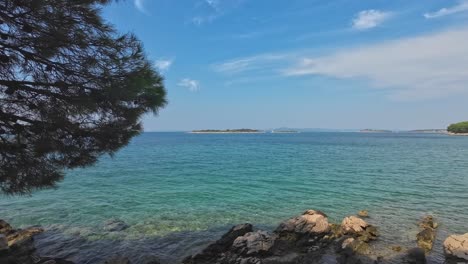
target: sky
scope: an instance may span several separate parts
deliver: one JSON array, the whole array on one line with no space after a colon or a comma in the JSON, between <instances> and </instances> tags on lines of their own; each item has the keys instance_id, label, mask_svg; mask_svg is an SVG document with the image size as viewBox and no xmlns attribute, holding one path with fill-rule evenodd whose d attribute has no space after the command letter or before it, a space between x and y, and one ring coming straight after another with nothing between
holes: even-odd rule
<instances>
[{"instance_id":1,"label":"sky","mask_svg":"<svg viewBox=\"0 0 468 264\"><path fill-rule=\"evenodd\" d=\"M169 104L156 115L148 114L143 119L145 131L184 131L196 129L252 128L265 129L281 127L302 128L356 129L367 128L404 130L408 129L445 128L448 124L468 119L468 0L287 0L127 0L114 3L104 8L103 16L121 32L133 32L142 42L148 57L165 79Z\"/></svg>"}]
</instances>

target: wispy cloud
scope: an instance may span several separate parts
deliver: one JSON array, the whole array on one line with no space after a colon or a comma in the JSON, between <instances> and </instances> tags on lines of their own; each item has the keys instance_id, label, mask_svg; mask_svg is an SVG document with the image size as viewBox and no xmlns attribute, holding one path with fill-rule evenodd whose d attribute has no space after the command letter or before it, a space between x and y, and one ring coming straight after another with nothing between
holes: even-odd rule
<instances>
[{"instance_id":1,"label":"wispy cloud","mask_svg":"<svg viewBox=\"0 0 468 264\"><path fill-rule=\"evenodd\" d=\"M417 100L463 93L468 93L468 46L465 42L468 38L468 28L449 30L433 34L397 40L380 44L376 44L359 48L338 51L330 55L318 57L304 57L296 66L283 71L287 75L320 75L329 76L341 79L357 79L368 80L372 87L389 89L391 97L400 100Z\"/></svg>"},{"instance_id":2,"label":"wispy cloud","mask_svg":"<svg viewBox=\"0 0 468 264\"><path fill-rule=\"evenodd\" d=\"M188 88L189 91L194 92L198 91L200 89L200 85L199 81L188 78L183 78L185 79L179 80L181 81L177 84L182 87Z\"/></svg>"},{"instance_id":3,"label":"wispy cloud","mask_svg":"<svg viewBox=\"0 0 468 264\"><path fill-rule=\"evenodd\" d=\"M173 63L173 59L160 59L155 61L155 66L158 70L162 71L166 71L169 70L169 69Z\"/></svg>"},{"instance_id":4,"label":"wispy cloud","mask_svg":"<svg viewBox=\"0 0 468 264\"><path fill-rule=\"evenodd\" d=\"M134 0L134 5L136 8L138 10L143 13L147 14L147 11L144 6L144 1L146 0Z\"/></svg>"},{"instance_id":5,"label":"wispy cloud","mask_svg":"<svg viewBox=\"0 0 468 264\"><path fill-rule=\"evenodd\" d=\"M391 17L392 13L376 10L370 9L372 10L364 10L359 12L355 17L352 22L352 28L359 30L365 30L377 27L378 26Z\"/></svg>"},{"instance_id":6,"label":"wispy cloud","mask_svg":"<svg viewBox=\"0 0 468 264\"><path fill-rule=\"evenodd\" d=\"M196 25L199 26L210 23L227 14L231 10L236 8L245 0L199 0L196 5L200 10L201 8L200 14L198 14L191 19L191 22Z\"/></svg>"},{"instance_id":7,"label":"wispy cloud","mask_svg":"<svg viewBox=\"0 0 468 264\"><path fill-rule=\"evenodd\" d=\"M460 0L457 5L450 7L443 8L437 11L423 14L425 15L423 16L428 19L441 17L454 14L468 11L468 0Z\"/></svg>"},{"instance_id":8,"label":"wispy cloud","mask_svg":"<svg viewBox=\"0 0 468 264\"><path fill-rule=\"evenodd\" d=\"M284 63L284 60L291 60L294 56L291 54L262 54L260 55L233 59L218 63L212 64L212 68L217 72L222 73L232 74L246 72L246 71L261 70L276 68L278 65L275 64L275 62L279 62Z\"/></svg>"}]
</instances>

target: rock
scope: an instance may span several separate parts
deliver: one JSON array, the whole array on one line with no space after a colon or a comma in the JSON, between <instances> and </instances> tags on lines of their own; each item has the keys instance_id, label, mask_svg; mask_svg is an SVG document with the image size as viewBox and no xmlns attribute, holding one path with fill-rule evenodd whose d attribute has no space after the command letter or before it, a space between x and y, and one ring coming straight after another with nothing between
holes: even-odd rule
<instances>
[{"instance_id":1,"label":"rock","mask_svg":"<svg viewBox=\"0 0 468 264\"><path fill-rule=\"evenodd\" d=\"M242 236L235 239L232 246L234 250L242 255L247 256L259 255L262 256L268 255L269 251L273 245L275 238L273 237L265 231L258 231L254 232L250 232Z\"/></svg>"},{"instance_id":2,"label":"rock","mask_svg":"<svg viewBox=\"0 0 468 264\"><path fill-rule=\"evenodd\" d=\"M104 264L131 264L130 260L126 257L115 256L105 261Z\"/></svg>"},{"instance_id":3,"label":"rock","mask_svg":"<svg viewBox=\"0 0 468 264\"><path fill-rule=\"evenodd\" d=\"M368 216L368 211L366 210L362 210L358 212L358 216L362 217L366 217L366 219L369 215Z\"/></svg>"},{"instance_id":4,"label":"rock","mask_svg":"<svg viewBox=\"0 0 468 264\"><path fill-rule=\"evenodd\" d=\"M434 222L434 220L433 216L432 216L428 215L430 216L425 216L419 223L419 227L423 229L429 228L434 229L436 229L438 226L438 224Z\"/></svg>"},{"instance_id":5,"label":"rock","mask_svg":"<svg viewBox=\"0 0 468 264\"><path fill-rule=\"evenodd\" d=\"M122 231L128 228L129 227L124 221L117 219L111 219L105 222L104 230L108 231L109 232L113 232Z\"/></svg>"},{"instance_id":6,"label":"rock","mask_svg":"<svg viewBox=\"0 0 468 264\"><path fill-rule=\"evenodd\" d=\"M301 215L290 219L280 224L274 233L281 234L287 233L306 234L325 234L330 231L330 227L327 216L323 213L319 211L311 210L307 210Z\"/></svg>"},{"instance_id":7,"label":"rock","mask_svg":"<svg viewBox=\"0 0 468 264\"><path fill-rule=\"evenodd\" d=\"M10 247L19 247L24 244L32 241L33 236L41 233L45 230L44 229L40 227L30 227L22 230L18 230L7 237L8 239L8 243Z\"/></svg>"},{"instance_id":8,"label":"rock","mask_svg":"<svg viewBox=\"0 0 468 264\"><path fill-rule=\"evenodd\" d=\"M363 255L371 253L370 252L370 248L369 244L363 241L355 239L351 237L352 238L346 238L341 244L341 249L351 249L353 252L358 253Z\"/></svg>"},{"instance_id":9,"label":"rock","mask_svg":"<svg viewBox=\"0 0 468 264\"><path fill-rule=\"evenodd\" d=\"M392 246L391 249L396 252L401 252L402 251L402 247L397 245L398 246Z\"/></svg>"},{"instance_id":10,"label":"rock","mask_svg":"<svg viewBox=\"0 0 468 264\"><path fill-rule=\"evenodd\" d=\"M369 225L367 222L360 218L353 216L348 216L350 217L345 217L342 222L341 226L344 234L358 234L364 232L365 230Z\"/></svg>"},{"instance_id":11,"label":"rock","mask_svg":"<svg viewBox=\"0 0 468 264\"><path fill-rule=\"evenodd\" d=\"M247 223L234 226L217 241L209 245L201 252L193 256L189 256L183 260L183 264L206 263L216 263L216 261L220 256L220 255L225 253L229 250L233 243L238 237L243 236L248 233L253 231L253 226Z\"/></svg>"},{"instance_id":12,"label":"rock","mask_svg":"<svg viewBox=\"0 0 468 264\"><path fill-rule=\"evenodd\" d=\"M3 234L0 234L0 252L6 250L8 250L9 249L7 237Z\"/></svg>"},{"instance_id":13,"label":"rock","mask_svg":"<svg viewBox=\"0 0 468 264\"><path fill-rule=\"evenodd\" d=\"M434 222L434 220L432 216L426 216L420 221L419 226L422 230L417 234L417 242L418 246L424 250L426 252L428 252L432 250L433 244L436 237L436 229L438 225Z\"/></svg>"},{"instance_id":14,"label":"rock","mask_svg":"<svg viewBox=\"0 0 468 264\"><path fill-rule=\"evenodd\" d=\"M5 221L1 219L0 220L0 234L2 234L6 236L10 235L14 231L10 224Z\"/></svg>"},{"instance_id":15,"label":"rock","mask_svg":"<svg viewBox=\"0 0 468 264\"><path fill-rule=\"evenodd\" d=\"M443 244L444 246L444 251L448 258L452 258L457 259L468 261L468 233L467 233L463 235L451 235L445 240Z\"/></svg>"},{"instance_id":16,"label":"rock","mask_svg":"<svg viewBox=\"0 0 468 264\"><path fill-rule=\"evenodd\" d=\"M427 262L425 255L425 251L423 249L419 248L413 248L409 250L408 250L406 258L406 263L411 264L426 264Z\"/></svg>"}]
</instances>

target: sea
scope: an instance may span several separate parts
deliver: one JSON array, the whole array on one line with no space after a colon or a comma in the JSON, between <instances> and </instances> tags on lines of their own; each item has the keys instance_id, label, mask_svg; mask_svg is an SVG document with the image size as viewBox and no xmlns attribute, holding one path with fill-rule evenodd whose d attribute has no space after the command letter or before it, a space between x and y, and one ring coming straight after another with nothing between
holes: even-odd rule
<instances>
[{"instance_id":1,"label":"sea","mask_svg":"<svg viewBox=\"0 0 468 264\"><path fill-rule=\"evenodd\" d=\"M38 191L29 196L0 196L0 217L19 229L34 225L43 226L46 231L34 239L40 255L62 257L80 263L100 263L116 255L129 257L133 263L144 263L147 259L157 258L163 263L179 263L184 257L196 253L225 233L231 226L242 223L252 223L255 228L272 231L280 222L310 209L320 210L327 214L330 222L340 223L344 217L355 214L360 210L367 210L370 216L365 220L378 227L381 237L372 245L385 257L392 257L391 246L415 247L419 219L431 214L439 225L434 249L428 256L429 263L444 263L442 244L447 235L468 232L468 138L436 134L400 133L337 133L332 132L240 134L193 134L181 132L142 133L113 156L103 156L98 163L90 167L67 171L65 179L56 189ZM109 231L108 221L124 221L128 228L118 231Z\"/></svg>"}]
</instances>

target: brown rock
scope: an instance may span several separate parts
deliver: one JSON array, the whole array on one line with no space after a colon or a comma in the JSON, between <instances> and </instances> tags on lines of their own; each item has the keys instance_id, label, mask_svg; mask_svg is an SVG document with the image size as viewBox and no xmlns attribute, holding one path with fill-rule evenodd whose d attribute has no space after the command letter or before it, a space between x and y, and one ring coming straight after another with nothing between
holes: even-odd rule
<instances>
[{"instance_id":1,"label":"brown rock","mask_svg":"<svg viewBox=\"0 0 468 264\"><path fill-rule=\"evenodd\" d=\"M433 245L436 235L436 229L438 225L434 222L434 220L432 216L426 216L420 221L419 226L422 230L417 234L417 242L418 246L426 252L428 252L432 250Z\"/></svg>"},{"instance_id":2,"label":"brown rock","mask_svg":"<svg viewBox=\"0 0 468 264\"><path fill-rule=\"evenodd\" d=\"M447 238L444 242L444 250L448 258L453 258L468 261L468 233L467 233L463 235L452 235Z\"/></svg>"},{"instance_id":3,"label":"brown rock","mask_svg":"<svg viewBox=\"0 0 468 264\"><path fill-rule=\"evenodd\" d=\"M360 218L353 216L348 216L350 217L345 217L342 222L341 227L343 231L344 234L358 234L364 232L365 230L369 225L367 222Z\"/></svg>"},{"instance_id":4,"label":"brown rock","mask_svg":"<svg viewBox=\"0 0 468 264\"><path fill-rule=\"evenodd\" d=\"M361 217L368 217L369 215L367 210L362 210L358 212L358 216Z\"/></svg>"},{"instance_id":5,"label":"brown rock","mask_svg":"<svg viewBox=\"0 0 468 264\"><path fill-rule=\"evenodd\" d=\"M31 241L33 236L43 232L43 228L39 227L30 227L30 228L19 230L15 232L8 236L7 235L8 241L8 245L11 247L17 246L21 246L24 243L29 242Z\"/></svg>"},{"instance_id":6,"label":"brown rock","mask_svg":"<svg viewBox=\"0 0 468 264\"><path fill-rule=\"evenodd\" d=\"M325 234L330 231L330 227L327 216L323 213L319 211L311 210L307 210L301 215L290 219L284 222L279 225L275 232L279 234L284 233L310 234Z\"/></svg>"}]
</instances>

